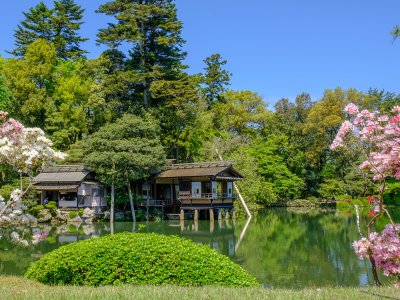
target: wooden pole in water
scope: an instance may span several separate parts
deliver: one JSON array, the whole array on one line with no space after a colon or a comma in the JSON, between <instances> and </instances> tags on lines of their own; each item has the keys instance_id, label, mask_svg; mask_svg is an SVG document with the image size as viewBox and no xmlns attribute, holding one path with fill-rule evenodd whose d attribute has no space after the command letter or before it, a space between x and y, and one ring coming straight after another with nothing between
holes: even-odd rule
<instances>
[{"instance_id":1,"label":"wooden pole in water","mask_svg":"<svg viewBox=\"0 0 400 300\"><path fill-rule=\"evenodd\" d=\"M214 221L214 210L213 209L209 209L209 213L210 219L209 217L210 221Z\"/></svg>"},{"instance_id":2,"label":"wooden pole in water","mask_svg":"<svg viewBox=\"0 0 400 300\"><path fill-rule=\"evenodd\" d=\"M194 214L194 221L198 221L199 214L199 210L197 209L195 209Z\"/></svg>"},{"instance_id":3,"label":"wooden pole in water","mask_svg":"<svg viewBox=\"0 0 400 300\"><path fill-rule=\"evenodd\" d=\"M240 200L243 206L248 217L249 218L251 218L252 217L250 212L240 192L235 182L233 182L233 185L236 192L237 193ZM220 160L223 161L223 159L221 155L219 154L218 149L215 148L215 150Z\"/></svg>"},{"instance_id":4,"label":"wooden pole in water","mask_svg":"<svg viewBox=\"0 0 400 300\"><path fill-rule=\"evenodd\" d=\"M180 211L180 221L184 221L184 211L182 208Z\"/></svg>"}]
</instances>

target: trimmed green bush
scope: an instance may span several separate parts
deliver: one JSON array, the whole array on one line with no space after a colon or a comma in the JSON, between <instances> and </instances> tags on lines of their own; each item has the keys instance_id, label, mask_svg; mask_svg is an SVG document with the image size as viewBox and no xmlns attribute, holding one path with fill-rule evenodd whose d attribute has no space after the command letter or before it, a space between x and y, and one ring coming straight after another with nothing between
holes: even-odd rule
<instances>
[{"instance_id":1,"label":"trimmed green bush","mask_svg":"<svg viewBox=\"0 0 400 300\"><path fill-rule=\"evenodd\" d=\"M83 216L84 212L84 210L85 209L81 208L78 210L78 214L80 217Z\"/></svg>"},{"instance_id":2,"label":"trimmed green bush","mask_svg":"<svg viewBox=\"0 0 400 300\"><path fill-rule=\"evenodd\" d=\"M44 207L43 205L37 205L33 207L29 209L28 208L28 213L29 213L36 217L39 217L39 214L43 211Z\"/></svg>"},{"instance_id":3,"label":"trimmed green bush","mask_svg":"<svg viewBox=\"0 0 400 300\"><path fill-rule=\"evenodd\" d=\"M69 218L71 219L75 218L78 214L78 212L76 211L70 211L69 214Z\"/></svg>"},{"instance_id":4,"label":"trimmed green bush","mask_svg":"<svg viewBox=\"0 0 400 300\"><path fill-rule=\"evenodd\" d=\"M351 209L352 205L349 202L345 201L337 201L336 204L337 209L342 211L346 211Z\"/></svg>"},{"instance_id":5,"label":"trimmed green bush","mask_svg":"<svg viewBox=\"0 0 400 300\"><path fill-rule=\"evenodd\" d=\"M151 233L120 233L70 244L61 247L45 255L31 266L25 274L27 278L37 280L42 283L53 285L86 285L91 286L129 284L164 285L169 284L184 286L221 285L228 286L253 287L260 286L254 278L227 257L218 253L208 246L197 244L189 240L174 236L168 236Z\"/></svg>"}]
</instances>

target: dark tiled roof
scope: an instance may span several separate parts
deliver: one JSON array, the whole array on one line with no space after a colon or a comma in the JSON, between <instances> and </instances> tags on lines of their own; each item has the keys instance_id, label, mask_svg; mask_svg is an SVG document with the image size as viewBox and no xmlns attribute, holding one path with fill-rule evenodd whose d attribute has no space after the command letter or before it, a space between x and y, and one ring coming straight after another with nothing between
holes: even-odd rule
<instances>
[{"instance_id":1,"label":"dark tiled roof","mask_svg":"<svg viewBox=\"0 0 400 300\"><path fill-rule=\"evenodd\" d=\"M190 177L216 177L220 174L226 171L230 173L230 178L240 179L244 178L240 173L233 169L232 162L228 161L223 161L219 162L210 162L192 163L178 164L174 164L170 166L164 171L159 174L157 178L167 178Z\"/></svg>"},{"instance_id":2,"label":"dark tiled roof","mask_svg":"<svg viewBox=\"0 0 400 300\"><path fill-rule=\"evenodd\" d=\"M90 172L87 166L81 165L67 165L65 166L57 166L45 168L42 170L40 174L36 176L33 180L34 183L53 183L58 182L69 183L80 182L85 179L85 178Z\"/></svg>"}]
</instances>

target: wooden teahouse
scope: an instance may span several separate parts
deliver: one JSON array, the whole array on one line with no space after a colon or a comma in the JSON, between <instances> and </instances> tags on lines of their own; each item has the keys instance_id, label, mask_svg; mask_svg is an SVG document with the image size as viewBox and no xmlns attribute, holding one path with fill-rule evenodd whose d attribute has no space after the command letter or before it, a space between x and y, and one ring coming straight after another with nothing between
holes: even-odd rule
<instances>
[{"instance_id":1,"label":"wooden teahouse","mask_svg":"<svg viewBox=\"0 0 400 300\"><path fill-rule=\"evenodd\" d=\"M99 208L103 208L107 207L106 196L107 190L105 185L95 180L94 174L90 171L88 167L83 165L66 165L64 166L57 166L45 168L33 179L33 183L36 190L40 191L40 198L41 204L45 204L50 201L56 201L58 206L58 207L67 209L84 207Z\"/></svg>"},{"instance_id":2,"label":"wooden teahouse","mask_svg":"<svg viewBox=\"0 0 400 300\"><path fill-rule=\"evenodd\" d=\"M233 183L238 180L242 180L243 176L233 168L231 161L222 161L218 162L187 163L179 164L171 164L163 171L153 177L148 181L135 184L136 192L142 193L143 201L137 204L142 207L161 207L165 212L175 213L179 212L182 219L182 214L189 211L194 211L195 215L204 210L210 211L210 218L213 218L214 211L221 211L222 208L226 212L233 210L233 204L236 197Z\"/></svg>"}]
</instances>

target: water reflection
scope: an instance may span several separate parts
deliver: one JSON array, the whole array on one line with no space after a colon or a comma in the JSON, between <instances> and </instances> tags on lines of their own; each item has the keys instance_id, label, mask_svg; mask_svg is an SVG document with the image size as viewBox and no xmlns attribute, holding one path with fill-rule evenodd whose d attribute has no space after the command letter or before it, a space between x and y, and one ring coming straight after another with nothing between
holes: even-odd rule
<instances>
[{"instance_id":1,"label":"water reflection","mask_svg":"<svg viewBox=\"0 0 400 300\"><path fill-rule=\"evenodd\" d=\"M35 227L0 228L0 274L22 275L30 264L46 253L65 244L118 232L155 232L168 235L172 234L190 239L198 243L207 244L241 265L258 279L264 286L298 288L317 286L358 286L373 283L368 262L358 260L352 249L352 242L359 238L354 215L337 211L269 209L260 212L249 221L245 220L217 220L212 222L206 221L172 221L145 223L118 222L111 228L109 223L99 223L91 225L39 225ZM368 221L368 216L362 216L361 225L363 229ZM27 243L15 243L15 233ZM394 213L395 220L400 221L400 213Z\"/></svg>"}]
</instances>

